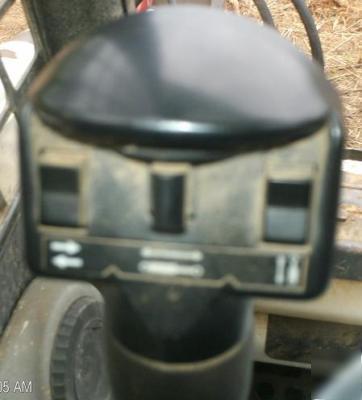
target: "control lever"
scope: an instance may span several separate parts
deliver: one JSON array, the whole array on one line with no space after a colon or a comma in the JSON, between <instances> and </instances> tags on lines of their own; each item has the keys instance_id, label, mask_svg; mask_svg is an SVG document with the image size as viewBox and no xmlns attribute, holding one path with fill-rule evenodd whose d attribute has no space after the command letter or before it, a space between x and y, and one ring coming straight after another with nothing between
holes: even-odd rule
<instances>
[{"instance_id":1,"label":"control lever","mask_svg":"<svg viewBox=\"0 0 362 400\"><path fill-rule=\"evenodd\" d=\"M338 99L319 66L310 61L270 28L262 27L247 19L202 7L163 7L152 13L128 16L77 42L49 65L33 88L31 100L24 110L21 123L21 154L28 261L35 273L56 277L91 280L103 289L108 310L107 341L110 367L116 398L133 399L210 399L241 400L247 397L252 361L252 308L249 297L312 298L324 290L329 278L334 235L343 129Z\"/></svg>"}]
</instances>

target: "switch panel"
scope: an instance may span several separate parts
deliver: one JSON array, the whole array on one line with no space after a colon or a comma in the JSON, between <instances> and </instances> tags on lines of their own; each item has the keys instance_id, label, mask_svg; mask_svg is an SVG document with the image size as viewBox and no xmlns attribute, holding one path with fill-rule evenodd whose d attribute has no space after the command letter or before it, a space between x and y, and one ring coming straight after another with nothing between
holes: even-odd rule
<instances>
[{"instance_id":1,"label":"switch panel","mask_svg":"<svg viewBox=\"0 0 362 400\"><path fill-rule=\"evenodd\" d=\"M305 244L308 240L310 207L311 181L270 181L268 185L266 210L265 217L265 224L264 239L269 242L289 243L298 244Z\"/></svg>"},{"instance_id":2,"label":"switch panel","mask_svg":"<svg viewBox=\"0 0 362 400\"><path fill-rule=\"evenodd\" d=\"M149 285L164 285L200 288L261 297L312 298L323 290L330 272L328 260L332 251L331 234L333 230L337 183L333 181L338 175L339 163L332 164L335 147L331 142L330 130L326 127L305 139L258 151L242 151L224 158L224 153L211 160L194 162L192 157L199 151L187 151L183 158L178 158L181 153L165 149L150 149L135 156L117 151L107 147L99 149L59 135L52 129L43 124L35 117L23 130L22 164L27 238L27 255L32 269L38 273L56 277L114 282L138 282ZM151 154L160 158L156 160L146 158Z\"/></svg>"},{"instance_id":3,"label":"switch panel","mask_svg":"<svg viewBox=\"0 0 362 400\"><path fill-rule=\"evenodd\" d=\"M61 166L45 165L40 166L41 196L41 223L45 225L76 227L80 225L80 188L79 169Z\"/></svg>"}]
</instances>

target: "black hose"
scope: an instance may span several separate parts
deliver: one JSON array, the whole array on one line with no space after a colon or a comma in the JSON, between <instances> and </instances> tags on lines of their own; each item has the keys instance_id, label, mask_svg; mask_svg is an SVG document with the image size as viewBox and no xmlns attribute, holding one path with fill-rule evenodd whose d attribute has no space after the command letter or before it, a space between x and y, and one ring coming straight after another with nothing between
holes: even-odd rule
<instances>
[{"instance_id":1,"label":"black hose","mask_svg":"<svg viewBox=\"0 0 362 400\"><path fill-rule=\"evenodd\" d=\"M121 0L122 11L123 11L124 16L128 16L128 7L127 0Z\"/></svg>"},{"instance_id":2,"label":"black hose","mask_svg":"<svg viewBox=\"0 0 362 400\"><path fill-rule=\"evenodd\" d=\"M313 58L324 68L324 57L321 43L317 28L314 20L312 15L307 6L304 0L291 0L294 6L298 13L307 33Z\"/></svg>"},{"instance_id":3,"label":"black hose","mask_svg":"<svg viewBox=\"0 0 362 400\"><path fill-rule=\"evenodd\" d=\"M264 23L267 24L272 27L275 28L275 24L271 13L269 8L265 0L254 0L254 3Z\"/></svg>"}]
</instances>

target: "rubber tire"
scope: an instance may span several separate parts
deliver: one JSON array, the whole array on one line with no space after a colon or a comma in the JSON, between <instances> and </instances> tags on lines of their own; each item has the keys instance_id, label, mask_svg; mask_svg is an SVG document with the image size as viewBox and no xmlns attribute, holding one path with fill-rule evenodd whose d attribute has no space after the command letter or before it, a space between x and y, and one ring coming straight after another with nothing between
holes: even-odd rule
<instances>
[{"instance_id":1,"label":"rubber tire","mask_svg":"<svg viewBox=\"0 0 362 400\"><path fill-rule=\"evenodd\" d=\"M20 299L11 317L0 342L0 376L2 382L8 381L10 388L14 388L17 382L32 382L32 391L25 394L11 390L7 393L0 393L0 400L51 400L51 368L53 351L62 322L73 304L84 298L88 298L102 306L104 300L97 289L88 283L40 278L36 278L29 285ZM100 364L99 368L104 368Z\"/></svg>"},{"instance_id":2,"label":"rubber tire","mask_svg":"<svg viewBox=\"0 0 362 400\"><path fill-rule=\"evenodd\" d=\"M111 393L106 366L103 333L103 326L104 312L103 305L98 300L87 297L83 297L74 302L66 312L59 326L52 353L51 368L51 388L53 400L106 400L111 398Z\"/></svg>"}]
</instances>

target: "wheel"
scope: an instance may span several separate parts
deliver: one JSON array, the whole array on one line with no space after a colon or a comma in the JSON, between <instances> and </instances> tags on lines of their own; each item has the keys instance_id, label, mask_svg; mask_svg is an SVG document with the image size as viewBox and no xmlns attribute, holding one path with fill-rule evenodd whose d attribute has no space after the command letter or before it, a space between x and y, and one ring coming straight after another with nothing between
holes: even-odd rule
<instances>
[{"instance_id":1,"label":"wheel","mask_svg":"<svg viewBox=\"0 0 362 400\"><path fill-rule=\"evenodd\" d=\"M1 394L1 400L23 400L26 389L26 400L94 400L98 399L111 400L111 393L104 356L102 335L103 327L103 300L99 292L91 284L39 278L34 280L28 287L21 298L6 328L0 344L0 380L7 383L8 391ZM15 390L20 385L24 390Z\"/></svg>"}]
</instances>

